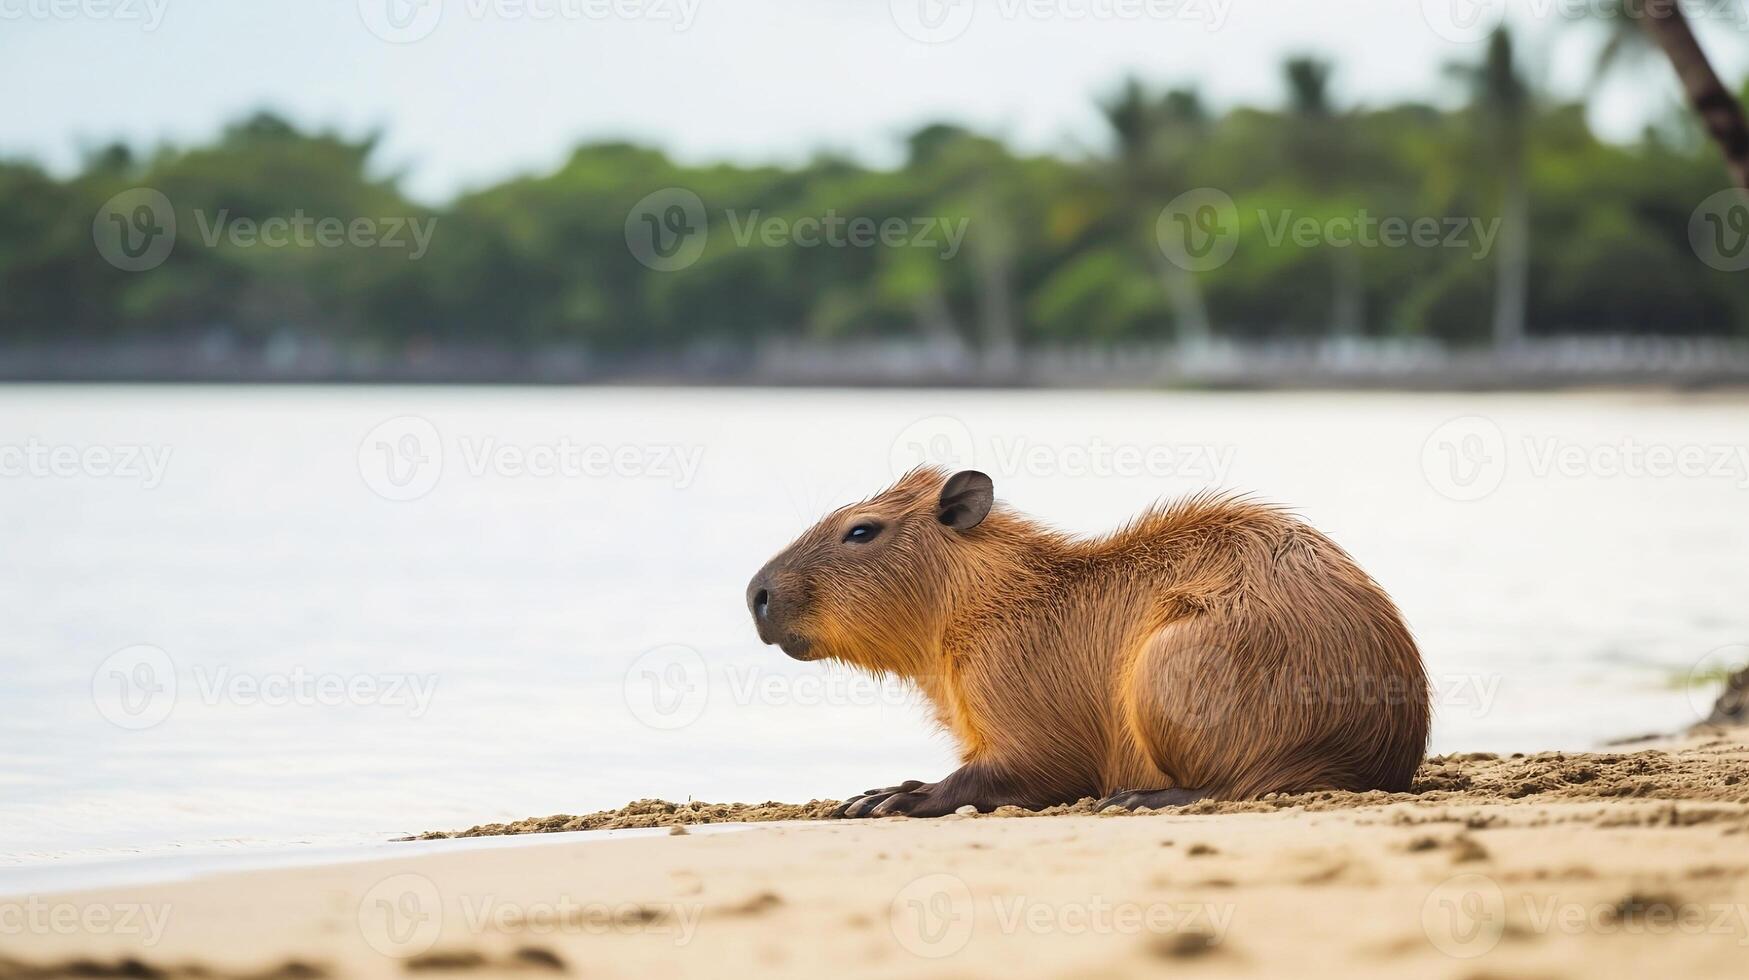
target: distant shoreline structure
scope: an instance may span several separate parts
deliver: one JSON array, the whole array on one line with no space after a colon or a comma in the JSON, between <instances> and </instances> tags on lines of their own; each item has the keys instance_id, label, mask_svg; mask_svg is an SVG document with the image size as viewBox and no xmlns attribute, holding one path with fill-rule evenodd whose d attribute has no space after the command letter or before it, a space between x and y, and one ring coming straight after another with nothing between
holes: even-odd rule
<instances>
[{"instance_id":1,"label":"distant shoreline structure","mask_svg":"<svg viewBox=\"0 0 1749 980\"><path fill-rule=\"evenodd\" d=\"M251 345L203 340L139 343L0 345L0 382L152 383L648 385L778 387L1192 388L1254 389L1534 390L1596 386L1707 388L1749 386L1749 340L1716 337L1578 336L1535 338L1504 348L1457 348L1433 340L1360 338L1036 347L1004 352L975 351L960 345L901 340L826 343L764 340L745 345L719 343L635 352L597 352L576 344L524 349L478 345L410 344L396 351L357 349L287 334Z\"/></svg>"}]
</instances>

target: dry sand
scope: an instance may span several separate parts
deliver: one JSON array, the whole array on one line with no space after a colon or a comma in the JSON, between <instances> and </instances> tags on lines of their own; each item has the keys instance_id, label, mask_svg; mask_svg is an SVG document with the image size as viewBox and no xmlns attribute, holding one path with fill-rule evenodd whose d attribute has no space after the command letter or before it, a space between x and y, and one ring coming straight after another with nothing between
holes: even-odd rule
<instances>
[{"instance_id":1,"label":"dry sand","mask_svg":"<svg viewBox=\"0 0 1749 980\"><path fill-rule=\"evenodd\" d=\"M234 873L147 887L0 898L0 980L60 976L229 977L578 976L582 977L917 976L1349 975L1472 978L1741 976L1749 972L1749 731L1731 730L1649 750L1605 754L1467 755L1430 760L1412 794L1312 794L1241 804L1203 804L1171 812L1092 816L1083 805L1023 819L797 821L829 811L831 804L728 806L639 803L615 812L473 828L468 835L774 819L791 821L739 832L546 842L333 866Z\"/></svg>"}]
</instances>

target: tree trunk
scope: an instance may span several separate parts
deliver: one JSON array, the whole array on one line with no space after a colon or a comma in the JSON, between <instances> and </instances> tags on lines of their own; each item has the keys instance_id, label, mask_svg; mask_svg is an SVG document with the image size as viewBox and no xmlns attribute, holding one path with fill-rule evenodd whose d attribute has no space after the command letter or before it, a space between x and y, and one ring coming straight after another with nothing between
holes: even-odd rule
<instances>
[{"instance_id":1,"label":"tree trunk","mask_svg":"<svg viewBox=\"0 0 1749 980\"><path fill-rule=\"evenodd\" d=\"M1749 126L1740 103L1715 73L1676 0L1646 0L1644 26L1671 61L1689 101L1724 154L1728 170L1737 186L1749 188Z\"/></svg>"},{"instance_id":2,"label":"tree trunk","mask_svg":"<svg viewBox=\"0 0 1749 980\"><path fill-rule=\"evenodd\" d=\"M1529 279L1529 198L1524 145L1516 137L1506 167L1503 191L1502 221L1498 243L1493 331L1495 346L1504 348L1518 344L1524 338Z\"/></svg>"},{"instance_id":3,"label":"tree trunk","mask_svg":"<svg viewBox=\"0 0 1749 980\"><path fill-rule=\"evenodd\" d=\"M1004 249L999 245L980 249L976 252L979 287L979 318L984 349L984 364L994 380L1009 380L1018 371L1019 355L1009 257Z\"/></svg>"},{"instance_id":4,"label":"tree trunk","mask_svg":"<svg viewBox=\"0 0 1749 980\"><path fill-rule=\"evenodd\" d=\"M1205 346L1212 336L1212 329L1200 287L1195 274L1164 258L1155 250L1154 261L1161 271L1163 289L1173 310L1177 341L1183 346Z\"/></svg>"},{"instance_id":5,"label":"tree trunk","mask_svg":"<svg viewBox=\"0 0 1749 980\"><path fill-rule=\"evenodd\" d=\"M1332 279L1332 301L1330 331L1332 337L1343 338L1359 336L1364 332L1365 314L1365 299L1360 258L1356 247L1334 248Z\"/></svg>"}]
</instances>

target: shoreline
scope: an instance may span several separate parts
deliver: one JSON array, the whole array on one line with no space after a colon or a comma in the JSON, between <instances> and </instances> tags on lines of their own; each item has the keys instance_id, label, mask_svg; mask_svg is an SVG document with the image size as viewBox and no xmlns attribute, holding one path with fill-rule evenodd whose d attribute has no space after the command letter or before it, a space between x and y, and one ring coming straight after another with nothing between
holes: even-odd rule
<instances>
[{"instance_id":1,"label":"shoreline","mask_svg":"<svg viewBox=\"0 0 1749 980\"><path fill-rule=\"evenodd\" d=\"M1419 794L1317 794L1155 813L788 822L449 840L387 845L371 860L212 872L164 883L39 891L0 900L9 939L0 955L0 980L85 975L180 977L392 977L427 971L486 975L717 976L727 971L798 977L924 975L1124 976L1168 968L1234 975L1319 971L1349 975L1639 975L1652 966L1672 974L1725 975L1749 944L1749 728L1712 731L1629 752L1447 755L1424 765Z\"/></svg>"}]
</instances>

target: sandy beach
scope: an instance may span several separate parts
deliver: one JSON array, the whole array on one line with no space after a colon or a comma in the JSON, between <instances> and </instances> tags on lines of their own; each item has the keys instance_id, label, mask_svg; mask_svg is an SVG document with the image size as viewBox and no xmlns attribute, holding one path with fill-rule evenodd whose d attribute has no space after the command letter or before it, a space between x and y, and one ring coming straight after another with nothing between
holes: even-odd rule
<instances>
[{"instance_id":1,"label":"sandy beach","mask_svg":"<svg viewBox=\"0 0 1749 980\"><path fill-rule=\"evenodd\" d=\"M1084 806L1018 819L959 816L936 820L786 821L602 840L586 832L497 847L325 866L219 874L159 885L0 898L0 977L393 977L414 974L641 976L1124 976L1150 974L1504 977L1732 975L1749 955L1749 730L1735 729L1618 753L1448 756L1428 761L1412 794L1313 794L1151 813L1091 815ZM474 834L548 830L569 823L625 827L793 816L795 811L644 803L616 813L472 829Z\"/></svg>"}]
</instances>

